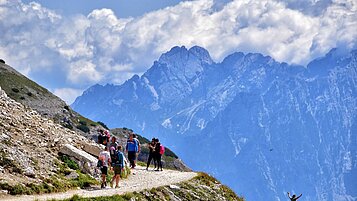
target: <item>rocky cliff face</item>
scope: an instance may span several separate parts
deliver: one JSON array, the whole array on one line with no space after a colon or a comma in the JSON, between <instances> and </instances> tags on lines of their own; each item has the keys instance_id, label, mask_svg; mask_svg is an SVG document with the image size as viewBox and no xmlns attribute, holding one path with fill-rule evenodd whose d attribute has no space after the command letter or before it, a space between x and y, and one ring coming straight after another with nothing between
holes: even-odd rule
<instances>
[{"instance_id":1,"label":"rocky cliff face","mask_svg":"<svg viewBox=\"0 0 357 201\"><path fill-rule=\"evenodd\" d=\"M96 158L81 150L94 151L98 151L99 147L95 143L88 140L84 137L55 123L51 120L44 118L37 112L23 105L8 97L6 93L0 87L0 189L9 189L9 186L20 186L40 184L46 182L51 185L48 180L55 178L60 180L59 174L61 170L62 163L59 159L59 153L69 154L73 159L77 161L83 172L92 173L94 166L96 162ZM66 151L66 147L72 147L72 152ZM81 157L81 152L90 156Z\"/></svg>"},{"instance_id":2,"label":"rocky cliff face","mask_svg":"<svg viewBox=\"0 0 357 201\"><path fill-rule=\"evenodd\" d=\"M103 121L113 127L128 126L148 137L158 136L186 161L190 167L212 173L239 193L246 195L248 200L285 200L287 190L305 194L302 200L320 201L353 200L357 197L356 187L357 183L357 119L357 52L343 53L335 49L324 57L311 62L307 67L295 66L276 62L272 58L258 54L235 53L226 57L221 63L213 63L207 51L199 47L195 47L188 50L184 47L176 47L160 57L147 72L140 77L135 76L120 86L109 85L103 86L97 85L92 87L76 100L73 106L75 110L94 119Z\"/></svg>"}]
</instances>

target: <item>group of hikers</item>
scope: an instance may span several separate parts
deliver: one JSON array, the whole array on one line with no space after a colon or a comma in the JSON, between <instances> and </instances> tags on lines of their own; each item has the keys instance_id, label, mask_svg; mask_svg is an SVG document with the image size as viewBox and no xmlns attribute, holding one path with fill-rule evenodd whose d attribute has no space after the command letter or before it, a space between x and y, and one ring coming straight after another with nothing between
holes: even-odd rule
<instances>
[{"instance_id":1,"label":"group of hikers","mask_svg":"<svg viewBox=\"0 0 357 201\"><path fill-rule=\"evenodd\" d=\"M109 168L114 171L114 175L109 185L113 188L114 182L115 180L115 188L119 188L119 182L122 171L125 171L125 165L126 161L125 154L126 151L127 155L131 169L133 169L136 167L136 163L137 157L141 150L141 145L135 134L130 134L126 142L125 150L123 148L117 141L116 137L110 135L109 131L100 130L98 137L98 143L104 145L104 150L100 152L97 165L101 172L101 180L102 178L101 188L107 188L106 176L107 178ZM146 170L148 170L152 160L154 161L154 167L155 171L163 171L161 159L165 149L157 138L153 138L149 145L149 153Z\"/></svg>"},{"instance_id":2,"label":"group of hikers","mask_svg":"<svg viewBox=\"0 0 357 201\"><path fill-rule=\"evenodd\" d=\"M102 179L101 188L107 188L106 176L107 177L109 166L114 171L114 175L109 185L113 188L114 180L115 182L115 188L119 188L119 184L120 176L125 167L126 159L124 153L123 147L117 142L117 138L114 136L110 136L109 131L103 131L101 130L98 136L98 143L104 145L104 150L99 154L99 158L97 166L101 171L101 177ZM148 170L150 165L153 160L154 162L154 171L163 171L161 158L164 153L165 149L164 147L157 138L152 138L151 142L148 145L149 150L149 154L147 162L146 170ZM140 141L136 137L136 135L132 133L127 140L125 150L127 154L131 169L133 169L136 167L136 163L137 157L141 149ZM294 193L291 197L289 191L287 194L291 201L296 201L303 195L296 196Z\"/></svg>"}]
</instances>

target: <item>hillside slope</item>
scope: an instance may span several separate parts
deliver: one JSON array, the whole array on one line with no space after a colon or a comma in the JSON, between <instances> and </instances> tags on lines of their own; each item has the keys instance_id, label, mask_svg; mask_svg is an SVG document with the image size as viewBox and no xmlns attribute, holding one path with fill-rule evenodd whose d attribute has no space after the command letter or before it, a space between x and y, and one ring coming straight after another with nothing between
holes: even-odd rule
<instances>
[{"instance_id":1,"label":"hillside slope","mask_svg":"<svg viewBox=\"0 0 357 201\"><path fill-rule=\"evenodd\" d=\"M62 100L41 86L26 77L11 67L3 63L0 63L0 86L7 94L10 97L23 105L31 108L38 112L40 115L52 120L56 123L60 124L77 132L90 138L94 137L90 133L91 130L94 134L97 129L104 129L101 125L86 118L74 111ZM88 128L89 130L85 129Z\"/></svg>"},{"instance_id":2,"label":"hillside slope","mask_svg":"<svg viewBox=\"0 0 357 201\"><path fill-rule=\"evenodd\" d=\"M101 149L97 144L78 134L55 123L51 120L42 117L35 111L19 103L8 97L4 91L0 88L0 185L1 193L18 194L52 192L61 191L76 187L83 187L83 182L96 184L96 181L82 172L92 174L94 171L93 167L96 162L96 158L83 151L86 150L98 151ZM67 153L71 156L77 157L77 166L78 171L71 170L60 160L60 156ZM68 177L71 173L75 177ZM76 152L69 153L72 150Z\"/></svg>"}]
</instances>

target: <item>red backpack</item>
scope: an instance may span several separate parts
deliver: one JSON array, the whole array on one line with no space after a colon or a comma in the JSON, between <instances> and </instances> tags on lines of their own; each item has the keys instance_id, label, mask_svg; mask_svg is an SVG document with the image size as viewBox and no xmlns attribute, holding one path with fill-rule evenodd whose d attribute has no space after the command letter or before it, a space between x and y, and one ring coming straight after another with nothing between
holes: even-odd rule
<instances>
[{"instance_id":1,"label":"red backpack","mask_svg":"<svg viewBox=\"0 0 357 201\"><path fill-rule=\"evenodd\" d=\"M165 149L163 145L160 145L160 155L163 155L165 151Z\"/></svg>"}]
</instances>

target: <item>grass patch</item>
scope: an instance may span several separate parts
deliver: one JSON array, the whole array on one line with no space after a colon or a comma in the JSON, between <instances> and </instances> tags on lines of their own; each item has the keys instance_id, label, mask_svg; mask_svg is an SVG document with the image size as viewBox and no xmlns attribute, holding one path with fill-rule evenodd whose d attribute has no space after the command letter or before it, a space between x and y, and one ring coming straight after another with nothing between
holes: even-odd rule
<instances>
[{"instance_id":1,"label":"grass patch","mask_svg":"<svg viewBox=\"0 0 357 201\"><path fill-rule=\"evenodd\" d=\"M68 168L69 167L71 169L75 170L79 170L79 167L77 163L69 158L67 155L61 155L60 158L60 160L66 164Z\"/></svg>"},{"instance_id":2,"label":"grass patch","mask_svg":"<svg viewBox=\"0 0 357 201\"><path fill-rule=\"evenodd\" d=\"M106 129L109 130L109 127L108 129L107 125L100 121L97 122L97 123Z\"/></svg>"},{"instance_id":3,"label":"grass patch","mask_svg":"<svg viewBox=\"0 0 357 201\"><path fill-rule=\"evenodd\" d=\"M76 128L86 133L89 133L90 129L89 130L88 126L81 124L79 125L77 125Z\"/></svg>"},{"instance_id":4,"label":"grass patch","mask_svg":"<svg viewBox=\"0 0 357 201\"><path fill-rule=\"evenodd\" d=\"M24 76L13 72L5 68L0 68L0 85L3 90L13 99L17 101L26 99L25 98L25 96L31 97L35 97L34 96L29 90L39 92L39 95L43 95L52 96L54 97L48 90L42 87L36 83L30 80Z\"/></svg>"}]
</instances>

